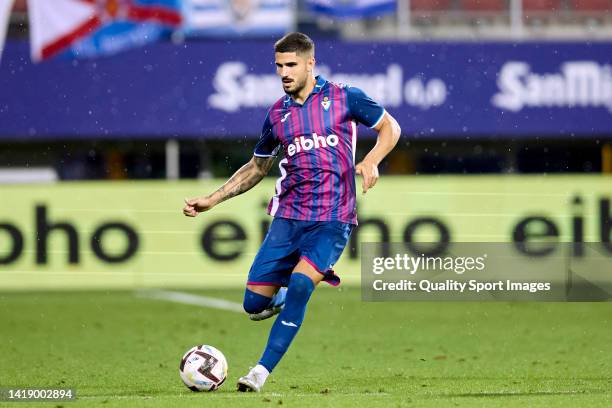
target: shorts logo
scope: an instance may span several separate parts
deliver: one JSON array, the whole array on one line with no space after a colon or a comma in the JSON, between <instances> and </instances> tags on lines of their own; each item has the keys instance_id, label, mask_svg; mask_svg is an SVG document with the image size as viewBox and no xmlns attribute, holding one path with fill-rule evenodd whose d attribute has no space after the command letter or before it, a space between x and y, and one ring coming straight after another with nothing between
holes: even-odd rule
<instances>
[{"instance_id":1,"label":"shorts logo","mask_svg":"<svg viewBox=\"0 0 612 408\"><path fill-rule=\"evenodd\" d=\"M301 151L307 151L313 149L332 147L338 146L339 141L338 136L333 134L326 136L320 136L315 133L312 134L312 139L306 138L303 136L294 139L294 143L289 145L287 149L287 155L292 156Z\"/></svg>"}]
</instances>

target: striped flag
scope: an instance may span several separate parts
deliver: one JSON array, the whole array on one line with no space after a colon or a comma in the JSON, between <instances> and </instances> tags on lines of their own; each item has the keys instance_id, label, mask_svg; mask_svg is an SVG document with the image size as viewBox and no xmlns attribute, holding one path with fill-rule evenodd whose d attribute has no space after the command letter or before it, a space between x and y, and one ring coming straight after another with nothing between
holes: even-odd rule
<instances>
[{"instance_id":1,"label":"striped flag","mask_svg":"<svg viewBox=\"0 0 612 408\"><path fill-rule=\"evenodd\" d=\"M395 12L397 7L397 0L306 0L309 8L313 13L341 19L374 17Z\"/></svg>"},{"instance_id":2,"label":"striped flag","mask_svg":"<svg viewBox=\"0 0 612 408\"><path fill-rule=\"evenodd\" d=\"M182 21L180 13L179 0L28 0L30 20L30 36L33 61L39 61L59 55L71 57L95 57L114 54L123 50L156 41L170 34Z\"/></svg>"},{"instance_id":3,"label":"striped flag","mask_svg":"<svg viewBox=\"0 0 612 408\"><path fill-rule=\"evenodd\" d=\"M9 22L11 12L14 0L3 0L0 5L0 60L1 58L4 47L4 44Z\"/></svg>"}]
</instances>

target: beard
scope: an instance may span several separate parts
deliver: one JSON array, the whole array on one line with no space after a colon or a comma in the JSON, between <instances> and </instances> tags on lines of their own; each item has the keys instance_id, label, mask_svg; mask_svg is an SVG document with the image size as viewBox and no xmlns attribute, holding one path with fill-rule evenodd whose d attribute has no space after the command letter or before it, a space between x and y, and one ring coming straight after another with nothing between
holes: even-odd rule
<instances>
[{"instance_id":1,"label":"beard","mask_svg":"<svg viewBox=\"0 0 612 408\"><path fill-rule=\"evenodd\" d=\"M288 84L283 83L283 87L284 91L287 95L293 96L299 94L304 88L306 86L307 78L305 78L300 82L294 81ZM287 89L284 85L289 85L292 87L288 89Z\"/></svg>"}]
</instances>

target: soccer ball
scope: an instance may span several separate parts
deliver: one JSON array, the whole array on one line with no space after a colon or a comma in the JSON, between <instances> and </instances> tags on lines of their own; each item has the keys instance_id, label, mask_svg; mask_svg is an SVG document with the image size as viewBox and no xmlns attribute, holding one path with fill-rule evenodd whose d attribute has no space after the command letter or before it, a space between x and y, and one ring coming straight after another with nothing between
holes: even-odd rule
<instances>
[{"instance_id":1,"label":"soccer ball","mask_svg":"<svg viewBox=\"0 0 612 408\"><path fill-rule=\"evenodd\" d=\"M182 380L187 387L194 392L203 391L213 391L219 388L223 383L227 376L228 367L226 358L220 350L208 345L199 345L188 350L184 355L181 360L179 368L179 373Z\"/></svg>"}]
</instances>

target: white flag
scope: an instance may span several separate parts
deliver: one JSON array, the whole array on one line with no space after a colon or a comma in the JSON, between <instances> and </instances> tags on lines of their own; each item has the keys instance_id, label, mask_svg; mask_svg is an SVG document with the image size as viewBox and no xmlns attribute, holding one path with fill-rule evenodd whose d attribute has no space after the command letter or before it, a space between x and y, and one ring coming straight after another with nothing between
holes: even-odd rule
<instances>
[{"instance_id":1,"label":"white flag","mask_svg":"<svg viewBox=\"0 0 612 408\"><path fill-rule=\"evenodd\" d=\"M39 62L70 46L77 38L88 34L98 22L96 12L99 7L95 1L63 0L28 0L28 9L30 28L30 37L32 61Z\"/></svg>"},{"instance_id":2,"label":"white flag","mask_svg":"<svg viewBox=\"0 0 612 408\"><path fill-rule=\"evenodd\" d=\"M4 0L0 2L0 60L2 55L4 47L5 39L8 27L9 20L14 0Z\"/></svg>"},{"instance_id":3,"label":"white flag","mask_svg":"<svg viewBox=\"0 0 612 408\"><path fill-rule=\"evenodd\" d=\"M92 58L104 55L110 55L132 47L137 47L169 36L171 31L181 23L180 6L179 0L28 0L32 59L37 62L60 55L76 58Z\"/></svg>"},{"instance_id":4,"label":"white flag","mask_svg":"<svg viewBox=\"0 0 612 408\"><path fill-rule=\"evenodd\" d=\"M343 19L373 17L396 12L398 0L310 0L306 0L306 3L312 12L336 18Z\"/></svg>"}]
</instances>

